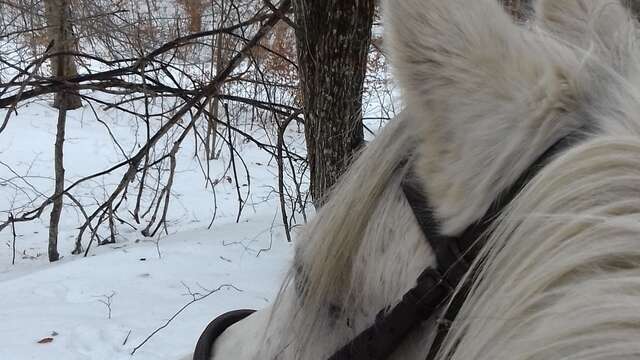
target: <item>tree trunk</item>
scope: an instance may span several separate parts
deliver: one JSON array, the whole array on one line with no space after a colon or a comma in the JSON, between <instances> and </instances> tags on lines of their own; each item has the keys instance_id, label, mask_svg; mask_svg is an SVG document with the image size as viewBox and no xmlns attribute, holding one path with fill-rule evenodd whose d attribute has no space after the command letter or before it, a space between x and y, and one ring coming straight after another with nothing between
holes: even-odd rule
<instances>
[{"instance_id":1,"label":"tree trunk","mask_svg":"<svg viewBox=\"0 0 640 360\"><path fill-rule=\"evenodd\" d=\"M628 0L623 2L627 4L627 5L633 14L636 18L640 18L640 0Z\"/></svg>"},{"instance_id":2,"label":"tree trunk","mask_svg":"<svg viewBox=\"0 0 640 360\"><path fill-rule=\"evenodd\" d=\"M320 206L328 191L345 171L353 155L363 143L364 137L362 118L362 94L376 0L293 0L294 10L297 25L296 32L299 67L299 73L304 100L305 132L311 178L311 194L316 207Z\"/></svg>"},{"instance_id":3,"label":"tree trunk","mask_svg":"<svg viewBox=\"0 0 640 360\"><path fill-rule=\"evenodd\" d=\"M56 93L53 106L58 109L57 129L54 153L55 181L55 187L53 205L50 217L48 255L50 262L59 260L59 254L57 249L59 222L63 205L64 178L63 151L65 136L66 116L67 110L75 109L81 107L81 99L77 90L63 90ZM72 35L72 26L70 22L70 5L69 0L45 0L45 10L47 21L47 30L49 39L52 44L48 52L53 53L70 52L75 50L75 41ZM58 79L63 79L77 75L76 66L71 56L52 56L51 61L52 74Z\"/></svg>"},{"instance_id":4,"label":"tree trunk","mask_svg":"<svg viewBox=\"0 0 640 360\"><path fill-rule=\"evenodd\" d=\"M207 159L210 160L217 159L216 149L218 124L217 121L219 113L219 101L216 96L212 96L209 99L208 113L209 111L207 134L205 143L206 145ZM222 72L223 62L223 57L224 51L223 47L224 43L224 34L220 33L215 36L215 46L212 46L212 56L211 70L212 75L215 68L215 74ZM219 92L221 92L224 85L223 83L220 88ZM220 22L220 27L224 26L224 22Z\"/></svg>"},{"instance_id":5,"label":"tree trunk","mask_svg":"<svg viewBox=\"0 0 640 360\"><path fill-rule=\"evenodd\" d=\"M47 21L47 30L49 41L53 43L49 53L71 52L76 50L75 41L72 31L72 25L70 21L70 0L45 0L45 13ZM63 79L77 75L76 65L72 56L55 56L51 58L51 66L53 75L59 79ZM56 94L53 106L58 109L63 108L67 110L76 109L81 107L81 98L76 90L61 91Z\"/></svg>"},{"instance_id":6,"label":"tree trunk","mask_svg":"<svg viewBox=\"0 0 640 360\"><path fill-rule=\"evenodd\" d=\"M208 99L208 109L209 115L207 119L207 135L205 140L205 144L208 160L213 160L219 158L216 149L218 130L219 100L215 94ZM229 60L231 53L228 49L231 45L229 40L225 33L220 33L212 37L211 50L211 54L210 73L214 76L213 74L219 74ZM211 0L211 12L218 15L217 28L224 28L233 8L227 7L226 0L222 0L217 4L219 8L217 8L215 3ZM224 84L221 84L218 93L223 92Z\"/></svg>"},{"instance_id":7,"label":"tree trunk","mask_svg":"<svg viewBox=\"0 0 640 360\"><path fill-rule=\"evenodd\" d=\"M65 136L66 110L65 108L59 109L55 147L54 163L55 173L55 189L54 194L58 195L54 200L50 217L48 253L49 261L52 262L59 260L59 254L57 249L57 245L59 224L63 203L63 196L59 195L64 191L64 176L65 170L63 164L63 147Z\"/></svg>"}]
</instances>

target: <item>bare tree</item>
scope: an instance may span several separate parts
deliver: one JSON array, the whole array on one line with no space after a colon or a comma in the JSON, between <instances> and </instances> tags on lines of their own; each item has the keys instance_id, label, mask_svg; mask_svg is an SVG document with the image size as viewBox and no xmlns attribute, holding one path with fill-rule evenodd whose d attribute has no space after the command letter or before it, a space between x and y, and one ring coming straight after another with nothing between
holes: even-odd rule
<instances>
[{"instance_id":1,"label":"bare tree","mask_svg":"<svg viewBox=\"0 0 640 360\"><path fill-rule=\"evenodd\" d=\"M177 0L177 3L183 7L188 17L188 27L189 31L194 33L201 31L202 23L202 16L205 5L202 0Z\"/></svg>"},{"instance_id":2,"label":"bare tree","mask_svg":"<svg viewBox=\"0 0 640 360\"><path fill-rule=\"evenodd\" d=\"M219 115L219 101L213 97L208 100L208 109L209 115L207 118L207 131L205 141L205 149L207 160L217 159L216 151L218 124L217 120ZM222 69L227 57L229 53L225 44L225 34L221 33L212 37L210 73L219 73ZM225 0L221 0L219 9L220 17L218 24L219 27L224 27L231 7L226 5ZM224 84L222 84L219 92L223 92ZM214 8L212 0L212 13Z\"/></svg>"},{"instance_id":3,"label":"bare tree","mask_svg":"<svg viewBox=\"0 0 640 360\"><path fill-rule=\"evenodd\" d=\"M304 103L305 132L311 180L311 193L315 206L321 205L324 197L347 167L351 158L364 142L364 134L362 120L362 94L376 0L329 0L325 1L309 0L293 0L295 18L299 68Z\"/></svg>"},{"instance_id":4,"label":"bare tree","mask_svg":"<svg viewBox=\"0 0 640 360\"><path fill-rule=\"evenodd\" d=\"M76 76L78 73L73 57L68 55L76 49L76 41L73 35L70 10L70 0L45 0L45 14L47 22L47 34L50 42L49 49L49 53L54 55L50 59L52 73L58 80L62 80ZM81 107L81 99L77 90L70 89L66 89L57 93L54 100L54 107L58 109L72 110Z\"/></svg>"},{"instance_id":5,"label":"bare tree","mask_svg":"<svg viewBox=\"0 0 640 360\"><path fill-rule=\"evenodd\" d=\"M64 54L72 52L75 48L70 15L70 5L68 0L45 0L45 12L47 20L47 31L50 42L49 49L52 54L51 61L52 73L59 82L77 75L77 69L72 57ZM77 90L66 89L56 93L53 106L58 109L58 114L54 161L55 175L55 194L61 194L64 189L65 170L63 162L64 158L63 153L67 110L75 109L81 107L81 100ZM63 203L63 196L54 197L50 219L48 252L49 260L53 262L59 260L59 254L57 249L58 229Z\"/></svg>"},{"instance_id":6,"label":"bare tree","mask_svg":"<svg viewBox=\"0 0 640 360\"><path fill-rule=\"evenodd\" d=\"M58 94L81 94L83 102L96 120L105 127L121 158L101 171L76 177L65 185L63 161L56 162L56 189L54 194L44 194L29 182L30 177L7 168L13 177L0 180L22 195L6 210L0 209L8 217L0 222L0 230L41 218L49 206L71 200L65 207L80 214L74 254L88 254L92 244L102 245L115 242L119 226L126 226L150 237L167 230L169 202L176 195L172 191L181 146L193 135L195 148L205 142L205 134L199 132L210 118L220 124L214 129L223 152L228 151L224 172L216 178L210 176L208 161L203 162L196 156L215 204L215 186L233 184L238 196L238 221L246 204L251 204L249 168L240 151L244 143L252 142L278 162L282 187L266 196L282 195L285 199L280 203L291 208L290 217L283 219L286 227L295 220L296 212L304 217L306 168L304 157L294 153L283 135L286 124L300 122L300 110L290 91L296 82L283 80L270 67L276 57L286 64L294 64L292 60L280 54L269 40L273 27L289 14L291 0L283 0L277 5L226 0L229 17L228 22L220 22L220 12L209 11L202 25L213 28L164 40L165 35L157 29L159 43L143 38L133 27L153 23L161 29L169 22L157 17L143 24L129 22L125 16L147 19L147 15L109 8L85 13L87 7L108 5L110 0L88 2L74 12L73 24L82 35L78 48L60 52L50 49L31 58L24 58L18 51L5 56L6 50L0 46L0 71L0 88L0 109L9 109L0 120L0 134L22 104L47 99ZM113 111L128 115L141 136L134 139L134 147L121 147L103 115ZM82 66L77 75L60 77L38 72L41 64L50 58L73 55ZM37 30L21 24L2 27L6 12L0 15L0 40L12 37L19 40L20 35ZM241 128L255 122L262 126L266 136L259 140ZM60 120L55 158L63 159L64 122ZM102 194L86 197L83 192L96 181L102 182ZM209 101L222 102L222 120L209 111ZM111 30L93 38L97 20ZM57 208L51 222L51 233L56 235L60 212ZM223 59L217 63L211 46L224 48ZM52 237L52 259L57 258L57 237ZM106 176L115 177L107 186L103 181ZM219 34L224 34L224 41L217 42ZM183 30L187 24L176 21ZM296 72L293 65L286 71ZM22 8L11 9L19 14ZM221 9L221 1L214 8Z\"/></svg>"}]
</instances>

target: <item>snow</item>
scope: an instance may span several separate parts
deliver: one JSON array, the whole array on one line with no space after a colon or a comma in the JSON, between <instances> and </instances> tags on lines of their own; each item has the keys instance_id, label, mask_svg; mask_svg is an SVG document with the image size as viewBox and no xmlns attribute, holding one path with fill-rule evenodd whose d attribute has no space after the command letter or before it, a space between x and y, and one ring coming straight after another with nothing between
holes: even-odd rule
<instances>
[{"instance_id":1,"label":"snow","mask_svg":"<svg viewBox=\"0 0 640 360\"><path fill-rule=\"evenodd\" d=\"M116 244L92 247L87 258L70 254L82 216L74 210L66 209L61 220L59 243L62 260L51 265L46 259L48 208L39 221L17 224L16 265L11 264L13 238L7 228L0 233L0 360L42 359L177 359L191 352L199 335L209 321L223 312L239 308L262 308L274 299L292 258L293 246L286 242L280 222L277 199L271 188L276 182L274 162L253 144L237 141L251 174L251 195L239 223L235 223L238 204L234 185L222 180L217 187L217 215L212 229L207 228L213 212L213 199L210 189L206 189L200 168L193 158L193 144L187 142L181 151L169 217L169 234L151 239L140 236L141 225L136 230L120 225ZM22 107L0 136L0 211L33 198L38 202L53 189L52 153L55 134L56 110L41 102ZM97 122L92 111L86 107L69 113L65 159L67 184L123 160L124 156L111 140L105 126ZM126 153L136 148L135 139L144 135L127 116L118 117L98 109L98 115L107 124ZM73 193L89 207L119 180L122 170L76 188ZM217 288L221 289L190 305L132 356L131 351L193 298L190 292L199 296ZM36 188L18 191L5 180L12 178L13 184L25 185L16 175L24 176ZM212 177L224 173L227 159L212 162ZM303 145L303 136L293 131L287 137L291 143ZM256 129L252 134L265 142L269 141L266 132ZM106 303L111 294L111 319ZM44 338L53 338L49 343L37 343ZM0 213L0 222L9 214Z\"/></svg>"},{"instance_id":2,"label":"snow","mask_svg":"<svg viewBox=\"0 0 640 360\"><path fill-rule=\"evenodd\" d=\"M192 350L200 333L212 318L225 311L240 308L262 308L272 300L286 271L291 252L291 245L276 240L270 250L257 256L258 249L269 245L268 234L259 232L261 227L268 227L271 221L270 217L257 217L249 223L220 226L213 231L199 230L189 231L165 238L160 245L160 258L153 243L116 245L93 256L48 266L18 277L1 281L3 295L0 299L0 359L176 359ZM190 306L166 328L158 333L131 358L129 354L132 349L190 300L186 286L194 292L206 292L228 283L243 291L227 287ZM100 301L112 293L112 317L108 320L108 308ZM58 333L53 342L39 345L38 340L49 336L54 332ZM243 242L225 245L224 239L236 239ZM127 344L122 344L131 330Z\"/></svg>"}]
</instances>

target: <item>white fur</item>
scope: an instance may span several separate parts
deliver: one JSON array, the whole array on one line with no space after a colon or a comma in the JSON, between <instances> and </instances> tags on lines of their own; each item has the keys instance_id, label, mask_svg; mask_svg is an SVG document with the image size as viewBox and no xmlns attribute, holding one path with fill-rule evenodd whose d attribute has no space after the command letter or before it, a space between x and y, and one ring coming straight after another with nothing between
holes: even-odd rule
<instances>
[{"instance_id":1,"label":"white fur","mask_svg":"<svg viewBox=\"0 0 640 360\"><path fill-rule=\"evenodd\" d=\"M386 38L397 77L404 90L408 112L415 114L412 125L423 135L419 148L418 164L425 188L443 222L445 233L458 233L485 212L493 200L548 147L557 140L581 125L574 116L566 116L576 109L579 93L575 81L579 64L575 54L562 46L515 25L494 0L448 1L403 0L388 2L386 8Z\"/></svg>"},{"instance_id":2,"label":"white fur","mask_svg":"<svg viewBox=\"0 0 640 360\"><path fill-rule=\"evenodd\" d=\"M632 359L640 356L640 262L640 138L636 135L627 137L615 136L594 139L571 150L544 169L506 213L484 251L485 261L478 265L479 274L473 292L460 312L440 359L582 359Z\"/></svg>"},{"instance_id":3,"label":"white fur","mask_svg":"<svg viewBox=\"0 0 640 360\"><path fill-rule=\"evenodd\" d=\"M386 36L397 77L403 89L407 109L363 153L334 190L331 197L297 241L295 263L274 306L230 328L214 347L214 359L324 359L373 322L378 310L396 303L426 265L434 265L434 256L418 227L399 186L407 168L399 165L409 157L447 234L456 234L483 215L492 201L553 143L570 133L583 132L589 139L555 158L525 189L498 221L478 263L472 290L439 357L445 359L589 359L636 358L640 356L640 164L640 71L635 22L615 0L539 0L537 18L526 28L515 25L493 0L386 0ZM432 337L432 322L428 322L403 343L392 359L424 359Z\"/></svg>"}]
</instances>

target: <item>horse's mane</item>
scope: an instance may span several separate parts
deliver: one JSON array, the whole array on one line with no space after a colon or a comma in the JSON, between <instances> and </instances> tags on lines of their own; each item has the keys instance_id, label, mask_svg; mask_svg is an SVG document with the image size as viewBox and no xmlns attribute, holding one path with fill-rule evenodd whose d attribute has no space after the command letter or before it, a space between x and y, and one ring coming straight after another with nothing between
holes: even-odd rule
<instances>
[{"instance_id":1,"label":"horse's mane","mask_svg":"<svg viewBox=\"0 0 640 360\"><path fill-rule=\"evenodd\" d=\"M414 148L417 138L408 123L407 114L404 113L387 125L374 141L364 149L331 192L319 213L299 237L294 268L299 281L305 282L302 296L307 303L317 305L330 299L338 303L346 297L352 281L353 259L366 237L367 228L376 220L371 217L379 206L381 197L390 184L392 178L397 177L403 169L400 165L406 162Z\"/></svg>"},{"instance_id":2,"label":"horse's mane","mask_svg":"<svg viewBox=\"0 0 640 360\"><path fill-rule=\"evenodd\" d=\"M455 359L607 359L636 357L640 355L640 266L640 155L640 137L612 136L586 142L562 155L543 170L504 214L494 234L490 237L478 263L473 288L455 323L441 358Z\"/></svg>"},{"instance_id":3,"label":"horse's mane","mask_svg":"<svg viewBox=\"0 0 640 360\"><path fill-rule=\"evenodd\" d=\"M402 227L397 234L392 234L388 241L396 241L400 235L416 239L421 236L410 211L398 198L398 184L405 170L405 165L416 146L417 138L409 125L409 120L405 111L385 126L375 140L366 146L354 160L349 169L331 191L320 211L298 236L294 263L284 282L274 305L269 324L277 317L281 323L283 316L288 326L287 332L296 338L296 358L310 358L318 355L309 350L308 345L315 342L316 331L325 327L332 317L351 316L350 312L362 311L362 302L368 301L360 291L379 281L377 272L364 273L353 270L367 268L369 264L355 263L370 256L361 253L369 251L363 243L371 242L372 238L386 237L382 228L391 224ZM415 277L421 268L412 269L399 262L396 267L401 273L397 276L410 278ZM394 293L407 291L401 288L388 291L390 298L374 307L385 306L394 300ZM431 261L430 254L414 251L415 256L421 257L425 263ZM289 341L283 333L282 346L289 346ZM271 348L265 344L263 351L269 352ZM274 330L268 324L266 334ZM353 330L344 335L350 337L354 335ZM394 288L403 284L386 284ZM364 280L367 275L376 278ZM339 336L333 339L342 341ZM387 218L379 218L381 214Z\"/></svg>"},{"instance_id":4,"label":"horse's mane","mask_svg":"<svg viewBox=\"0 0 640 360\"><path fill-rule=\"evenodd\" d=\"M439 359L581 359L627 359L640 357L640 220L640 92L638 88L640 69L637 23L630 16L619 14L622 8L617 1L581 1L583 14L571 13L572 7L561 1L542 1L532 30L542 38L561 43L574 52L582 65L575 79L577 88L584 88L579 115L593 126L590 139L561 155L541 171L502 215L474 267L472 288L439 355ZM617 15L616 21L602 21L601 16Z\"/></svg>"}]
</instances>

